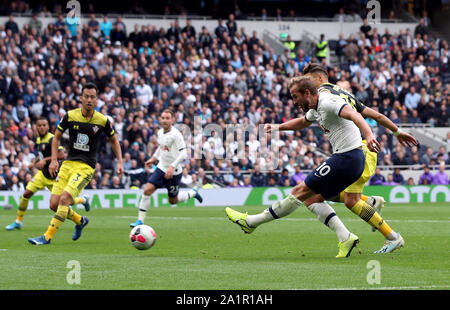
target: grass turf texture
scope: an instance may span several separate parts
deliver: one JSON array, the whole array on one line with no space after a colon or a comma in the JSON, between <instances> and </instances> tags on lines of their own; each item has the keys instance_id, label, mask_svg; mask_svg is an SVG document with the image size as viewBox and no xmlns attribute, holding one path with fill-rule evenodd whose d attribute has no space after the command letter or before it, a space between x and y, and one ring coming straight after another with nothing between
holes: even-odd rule
<instances>
[{"instance_id":1,"label":"grass turf texture","mask_svg":"<svg viewBox=\"0 0 450 310\"><path fill-rule=\"evenodd\" d=\"M15 219L15 210L0 210L0 289L53 290L57 289L142 290L218 290L341 289L450 289L450 206L443 204L429 204L389 205L383 209L383 216L394 229L402 234L406 243L405 248L390 254L371 254L383 246L384 238L377 232L371 232L370 226L358 218L340 204L335 204L334 208L348 228L359 236L361 242L348 259L336 259L337 241L335 234L321 223L307 209L299 209L288 217L261 226L250 235L246 235L227 218L223 207L205 207L153 208L148 211L147 223L155 229L158 236L155 246L147 251L139 251L132 247L129 241L130 223L136 220L137 209L94 209L87 213L79 208L79 213L90 217L90 222L77 242L71 240L74 224L68 219L57 233L49 246L33 246L27 242L27 238L41 235L47 227L53 213L46 210L31 210L26 213L23 230L8 232L3 228ZM71 260L79 260L81 269L81 283L70 285L66 279L68 272L67 263ZM371 284L367 283L367 276L373 267L367 268L370 260L378 260L381 273L381 284ZM252 214L262 211L262 207L235 208Z\"/></svg>"}]
</instances>

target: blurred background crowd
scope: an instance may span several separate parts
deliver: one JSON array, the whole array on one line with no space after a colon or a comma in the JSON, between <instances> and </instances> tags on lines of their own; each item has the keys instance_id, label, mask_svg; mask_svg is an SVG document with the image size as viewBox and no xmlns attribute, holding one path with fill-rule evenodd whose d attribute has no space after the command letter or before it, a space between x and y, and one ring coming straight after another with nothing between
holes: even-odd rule
<instances>
[{"instance_id":1,"label":"blurred background crowd","mask_svg":"<svg viewBox=\"0 0 450 310\"><path fill-rule=\"evenodd\" d=\"M78 107L81 87L85 82L94 82L99 88L98 110L110 118L121 142L126 174L122 179L114 174L114 155L108 143L101 143L96 173L88 188L139 188L147 179L155 167L145 167L144 163L157 148L155 133L158 129L158 116L162 110L168 108L175 111L176 123L193 128L196 116L203 127L214 123L222 127L226 138L226 124L241 125L246 129L244 142L241 149L237 140L228 144L218 136L199 135L186 137L193 156L200 146L203 159L192 158L185 162L182 183L186 186L290 186L302 181L307 173L332 153L331 145L321 129L315 126L298 132L283 132L278 139L272 139L266 148L261 144L258 126L267 123L282 123L303 114L293 103L287 86L290 78L300 74L308 62L321 62L327 67L331 81L351 90L356 97L388 117L396 124L426 124L430 126L449 127L450 53L448 42L427 32L427 16L423 16L415 29L404 29L398 33L382 32L362 19L359 35L341 35L334 47L339 60L337 65L330 66L317 54L317 50L291 52L287 47L282 55L277 53L255 33L247 33L233 13L219 20L213 33L204 28L194 28L188 18L182 21L173 20L167 29L152 23L128 29L120 16L116 18L92 15L80 25L62 14L45 28L40 18L45 17L45 10L35 13L23 27L19 28L12 14L0 28L0 189L5 190L22 190L34 173L30 166L37 154L35 144L35 120L41 115L48 118L52 133L66 111ZM423 165L441 167L450 164L449 155L444 146L437 152L425 145L406 149L398 144L392 133L368 119L381 144L378 165L401 166L385 179L378 170L370 184L412 184L415 180L401 178L403 168L424 170L423 184L449 184L442 168L431 171ZM279 152L266 152L273 144L279 148ZM344 12L338 11L336 19Z\"/></svg>"}]
</instances>

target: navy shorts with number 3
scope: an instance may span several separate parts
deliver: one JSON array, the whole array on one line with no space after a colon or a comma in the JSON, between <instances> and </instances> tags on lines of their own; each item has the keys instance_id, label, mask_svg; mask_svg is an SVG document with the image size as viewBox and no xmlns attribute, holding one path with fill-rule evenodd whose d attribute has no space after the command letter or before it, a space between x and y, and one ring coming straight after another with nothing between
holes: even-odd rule
<instances>
[{"instance_id":1,"label":"navy shorts with number 3","mask_svg":"<svg viewBox=\"0 0 450 310\"><path fill-rule=\"evenodd\" d=\"M322 195L326 200L336 196L360 178L364 170L365 164L365 159L364 152L359 149L355 149L348 152L342 153L334 154L328 159L307 175L304 183L313 191Z\"/></svg>"},{"instance_id":2,"label":"navy shorts with number 3","mask_svg":"<svg viewBox=\"0 0 450 310\"><path fill-rule=\"evenodd\" d=\"M179 189L181 182L182 175L181 173L177 175L173 175L171 179L167 179L165 178L165 174L161 169L157 168L153 173L148 180L148 183L150 183L154 185L156 189L161 188L167 188L169 197L177 197L179 190Z\"/></svg>"}]
</instances>

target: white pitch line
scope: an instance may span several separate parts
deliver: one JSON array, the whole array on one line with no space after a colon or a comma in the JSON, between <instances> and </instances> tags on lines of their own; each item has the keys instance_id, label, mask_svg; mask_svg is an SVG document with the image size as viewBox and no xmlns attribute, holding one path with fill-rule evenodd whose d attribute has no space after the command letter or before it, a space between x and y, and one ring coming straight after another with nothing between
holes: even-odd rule
<instances>
[{"instance_id":1,"label":"white pitch line","mask_svg":"<svg viewBox=\"0 0 450 310\"><path fill-rule=\"evenodd\" d=\"M450 220L406 220L408 219L402 220L395 220L389 219L388 222L415 223L450 223ZM153 216L149 216L149 218L159 219L182 220L197 220L200 218L194 217L171 217ZM317 221L317 218L284 218L281 220L287 221L302 222L307 221L305 222L312 221ZM201 217L202 219L215 220L222 220L227 219L225 215L224 217ZM352 222L358 222L362 220L357 218L353 218L351 219L344 219L347 223L348 221ZM137 216L116 216L116 218L122 218L133 219Z\"/></svg>"},{"instance_id":2,"label":"white pitch line","mask_svg":"<svg viewBox=\"0 0 450 310\"><path fill-rule=\"evenodd\" d=\"M200 218L211 220L223 220L228 218L226 216L222 217L186 217L154 216L148 215L149 218L159 219L182 220L197 220ZM412 219L404 219L400 220L396 219L387 219L388 222L409 223L450 223L450 219L445 220L436 220L416 219L418 220ZM315 218L282 218L281 220L285 221L302 222L311 222L318 220ZM362 219L356 218L344 218L345 222L358 222ZM135 216L114 216L115 218L134 219L137 217ZM49 217L49 215L34 215L30 214L26 217Z\"/></svg>"}]
</instances>

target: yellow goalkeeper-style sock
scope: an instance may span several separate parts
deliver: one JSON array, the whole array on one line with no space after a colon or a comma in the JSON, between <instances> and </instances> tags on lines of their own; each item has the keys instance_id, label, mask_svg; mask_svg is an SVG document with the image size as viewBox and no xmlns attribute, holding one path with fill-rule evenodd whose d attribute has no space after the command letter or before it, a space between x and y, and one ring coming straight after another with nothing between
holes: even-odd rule
<instances>
[{"instance_id":1,"label":"yellow goalkeeper-style sock","mask_svg":"<svg viewBox=\"0 0 450 310\"><path fill-rule=\"evenodd\" d=\"M54 235L59 228L68 216L69 208L70 207L66 206L59 205L57 210L52 219L50 225L49 225L47 230L44 234L45 237L47 241L53 238Z\"/></svg>"},{"instance_id":2,"label":"yellow goalkeeper-style sock","mask_svg":"<svg viewBox=\"0 0 450 310\"><path fill-rule=\"evenodd\" d=\"M74 205L81 204L85 203L85 199L82 197L78 197L74 199Z\"/></svg>"},{"instance_id":3,"label":"yellow goalkeeper-style sock","mask_svg":"<svg viewBox=\"0 0 450 310\"><path fill-rule=\"evenodd\" d=\"M80 226L82 217L71 208L70 207L68 213L67 218L69 219L76 223L78 226L79 224Z\"/></svg>"},{"instance_id":4,"label":"yellow goalkeeper-style sock","mask_svg":"<svg viewBox=\"0 0 450 310\"><path fill-rule=\"evenodd\" d=\"M372 207L362 200L360 200L352 207L351 211L367 222L373 227L375 228L383 234L383 236L387 238L393 230L381 217Z\"/></svg>"},{"instance_id":5,"label":"yellow goalkeeper-style sock","mask_svg":"<svg viewBox=\"0 0 450 310\"><path fill-rule=\"evenodd\" d=\"M17 219L18 221L22 221L28 206L29 201L30 200L22 196L20 202L19 207L17 213Z\"/></svg>"}]
</instances>

